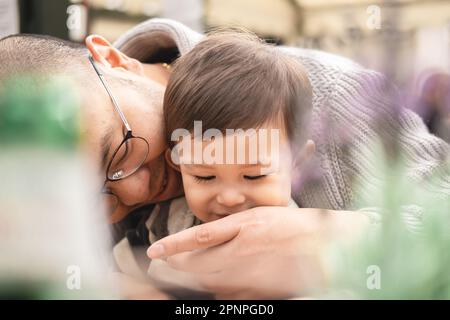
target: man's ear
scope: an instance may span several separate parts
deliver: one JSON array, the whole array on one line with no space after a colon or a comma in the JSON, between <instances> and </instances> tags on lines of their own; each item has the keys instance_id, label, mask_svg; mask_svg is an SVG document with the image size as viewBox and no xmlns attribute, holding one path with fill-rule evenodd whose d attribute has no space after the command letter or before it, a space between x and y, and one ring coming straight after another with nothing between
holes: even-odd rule
<instances>
[{"instance_id":1,"label":"man's ear","mask_svg":"<svg viewBox=\"0 0 450 320\"><path fill-rule=\"evenodd\" d=\"M137 60L129 57L117 49L112 46L104 37L97 35L91 35L86 38L85 42L88 50L89 50L94 60L101 65L105 67L114 68L121 68L139 75L144 75L143 65Z\"/></svg>"},{"instance_id":2,"label":"man's ear","mask_svg":"<svg viewBox=\"0 0 450 320\"><path fill-rule=\"evenodd\" d=\"M169 166L176 170L180 172L180 166L175 164L172 159L172 157L171 155L172 151L169 147L165 152L165 159Z\"/></svg>"},{"instance_id":3,"label":"man's ear","mask_svg":"<svg viewBox=\"0 0 450 320\"><path fill-rule=\"evenodd\" d=\"M312 140L308 140L299 153L295 158L293 169L297 169L299 168L309 160L314 154L316 149L315 142Z\"/></svg>"}]
</instances>

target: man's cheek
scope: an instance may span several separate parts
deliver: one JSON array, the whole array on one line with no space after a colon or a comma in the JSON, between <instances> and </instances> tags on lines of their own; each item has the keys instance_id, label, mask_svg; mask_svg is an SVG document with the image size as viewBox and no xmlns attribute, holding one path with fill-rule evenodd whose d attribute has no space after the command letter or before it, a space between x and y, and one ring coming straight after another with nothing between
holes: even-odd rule
<instances>
[{"instance_id":1,"label":"man's cheek","mask_svg":"<svg viewBox=\"0 0 450 320\"><path fill-rule=\"evenodd\" d=\"M131 206L147 201L151 193L149 182L149 172L146 170L140 170L133 175L123 180L118 181L111 184L117 184L112 191L117 190L116 194L124 205Z\"/></svg>"}]
</instances>

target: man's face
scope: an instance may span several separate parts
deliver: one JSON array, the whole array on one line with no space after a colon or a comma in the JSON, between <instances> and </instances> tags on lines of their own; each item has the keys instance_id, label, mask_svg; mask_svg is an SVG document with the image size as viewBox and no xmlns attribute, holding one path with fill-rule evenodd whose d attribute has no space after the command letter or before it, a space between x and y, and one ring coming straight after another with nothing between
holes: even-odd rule
<instances>
[{"instance_id":1,"label":"man's face","mask_svg":"<svg viewBox=\"0 0 450 320\"><path fill-rule=\"evenodd\" d=\"M118 198L118 206L111 214L111 221L115 222L121 219L132 210L143 205L163 201L181 195L182 191L181 177L177 172L165 164L164 152L167 148L164 138L162 102L164 88L155 82L143 77L136 80L139 84L139 90L132 85L110 85L111 90L131 127L134 135L146 139L149 145L149 153L140 169L130 176L122 180L107 183L106 188ZM106 168L114 152L124 138L124 126L107 93L99 79L98 86L93 91L96 97L84 104L84 111L85 134L87 146L96 166L100 181L105 181ZM99 197L101 186L99 185Z\"/></svg>"}]
</instances>

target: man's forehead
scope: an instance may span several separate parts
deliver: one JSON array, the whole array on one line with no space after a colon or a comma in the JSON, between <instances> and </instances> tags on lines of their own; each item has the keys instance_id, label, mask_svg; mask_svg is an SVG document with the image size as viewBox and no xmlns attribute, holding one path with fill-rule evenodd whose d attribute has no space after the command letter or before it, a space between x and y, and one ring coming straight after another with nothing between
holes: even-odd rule
<instances>
[{"instance_id":1,"label":"man's forehead","mask_svg":"<svg viewBox=\"0 0 450 320\"><path fill-rule=\"evenodd\" d=\"M89 105L83 105L81 115L81 127L83 143L88 153L89 158L94 164L97 170L100 170L103 160L104 149L110 144L113 137L115 123L113 109L109 112L105 111L108 107L104 101L104 105L97 99L95 102Z\"/></svg>"},{"instance_id":2,"label":"man's forehead","mask_svg":"<svg viewBox=\"0 0 450 320\"><path fill-rule=\"evenodd\" d=\"M108 126L106 130L101 134L100 143L100 162L96 162L101 164L100 165L100 170L105 169L106 169L107 164L111 150L113 142L114 131L113 126Z\"/></svg>"}]
</instances>

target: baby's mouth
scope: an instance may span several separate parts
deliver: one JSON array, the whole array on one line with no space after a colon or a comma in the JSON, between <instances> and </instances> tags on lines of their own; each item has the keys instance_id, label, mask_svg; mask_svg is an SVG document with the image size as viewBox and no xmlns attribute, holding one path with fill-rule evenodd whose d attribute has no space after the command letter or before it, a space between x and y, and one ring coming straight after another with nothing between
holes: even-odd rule
<instances>
[{"instance_id":1,"label":"baby's mouth","mask_svg":"<svg viewBox=\"0 0 450 320\"><path fill-rule=\"evenodd\" d=\"M224 218L228 216L234 214L232 213L214 213L210 215L212 217L212 221L215 220L223 219Z\"/></svg>"}]
</instances>

